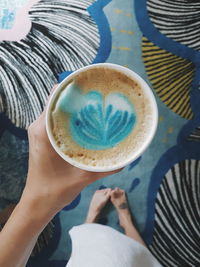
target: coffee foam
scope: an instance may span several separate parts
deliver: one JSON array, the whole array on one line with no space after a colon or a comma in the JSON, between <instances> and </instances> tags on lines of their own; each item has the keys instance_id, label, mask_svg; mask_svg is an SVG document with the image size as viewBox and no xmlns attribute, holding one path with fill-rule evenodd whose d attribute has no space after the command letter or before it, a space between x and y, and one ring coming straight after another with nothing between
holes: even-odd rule
<instances>
[{"instance_id":1,"label":"coffee foam","mask_svg":"<svg viewBox=\"0 0 200 267\"><path fill-rule=\"evenodd\" d=\"M114 167L125 161L141 147L147 138L152 127L153 111L152 105L141 86L134 80L125 74L115 70L104 67L99 67L81 72L73 80L76 84L80 86L84 93L87 94L92 89L99 91L105 97L112 93L121 92L133 103L135 111L137 115L137 121L131 133L122 141L115 146L104 150L92 150L84 148L77 144L73 139L70 133L69 124L70 115L61 111L55 104L52 113L51 122L52 132L56 143L63 153L74 160L85 165L93 167ZM63 88L57 99L58 102L62 92L65 88Z\"/></svg>"}]
</instances>

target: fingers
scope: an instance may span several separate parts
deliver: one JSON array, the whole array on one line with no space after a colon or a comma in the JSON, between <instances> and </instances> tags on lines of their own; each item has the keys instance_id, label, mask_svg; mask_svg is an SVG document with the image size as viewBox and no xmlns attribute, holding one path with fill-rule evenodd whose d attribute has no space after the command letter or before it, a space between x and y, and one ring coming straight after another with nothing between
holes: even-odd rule
<instances>
[{"instance_id":1,"label":"fingers","mask_svg":"<svg viewBox=\"0 0 200 267\"><path fill-rule=\"evenodd\" d=\"M123 168L119 169L112 171L108 172L104 172L100 173L102 174L102 177L110 176L119 172L123 170Z\"/></svg>"},{"instance_id":2,"label":"fingers","mask_svg":"<svg viewBox=\"0 0 200 267\"><path fill-rule=\"evenodd\" d=\"M110 176L119 172L124 168L122 168L117 170L106 172L98 172L100 173L94 172L88 172L87 170L87 174L89 174L86 179L87 179L88 184L89 183L92 183L97 180L104 177L109 176Z\"/></svg>"}]
</instances>

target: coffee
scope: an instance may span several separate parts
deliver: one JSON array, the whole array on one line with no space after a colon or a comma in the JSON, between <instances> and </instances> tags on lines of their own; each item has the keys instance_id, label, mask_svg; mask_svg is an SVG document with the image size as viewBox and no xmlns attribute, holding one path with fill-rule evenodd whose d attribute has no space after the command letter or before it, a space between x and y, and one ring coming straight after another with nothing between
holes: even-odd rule
<instances>
[{"instance_id":1,"label":"coffee","mask_svg":"<svg viewBox=\"0 0 200 267\"><path fill-rule=\"evenodd\" d=\"M149 135L152 125L154 108L148 96L138 80L118 70L104 66L97 66L92 68L81 71L65 84L61 89L51 108L51 129L55 143L60 150L67 156L75 161L88 166L102 168L118 166L122 162L127 161L133 153L137 152L142 147Z\"/></svg>"}]
</instances>

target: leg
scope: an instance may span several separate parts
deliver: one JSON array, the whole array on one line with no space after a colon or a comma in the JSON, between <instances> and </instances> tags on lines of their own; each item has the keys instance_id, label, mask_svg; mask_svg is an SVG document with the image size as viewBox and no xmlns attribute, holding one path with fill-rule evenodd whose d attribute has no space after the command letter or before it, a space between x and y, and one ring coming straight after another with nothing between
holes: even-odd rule
<instances>
[{"instance_id":1,"label":"leg","mask_svg":"<svg viewBox=\"0 0 200 267\"><path fill-rule=\"evenodd\" d=\"M130 212L128 206L127 200L126 198L125 191L118 188L115 189L111 191L111 200L117 211L119 218L120 225L124 230L126 235L140 243L145 246L146 246L139 233L133 224Z\"/></svg>"},{"instance_id":2,"label":"leg","mask_svg":"<svg viewBox=\"0 0 200 267\"><path fill-rule=\"evenodd\" d=\"M109 188L101 190L97 190L94 194L90 203L90 204L87 216L85 223L96 223L99 215L101 211L106 204L110 197L111 189Z\"/></svg>"}]
</instances>

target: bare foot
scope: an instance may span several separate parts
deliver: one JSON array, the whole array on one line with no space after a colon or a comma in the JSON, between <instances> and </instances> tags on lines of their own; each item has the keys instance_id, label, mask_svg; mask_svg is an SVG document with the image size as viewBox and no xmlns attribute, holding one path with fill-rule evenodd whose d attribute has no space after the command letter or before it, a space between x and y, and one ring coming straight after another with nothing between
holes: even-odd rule
<instances>
[{"instance_id":1,"label":"bare foot","mask_svg":"<svg viewBox=\"0 0 200 267\"><path fill-rule=\"evenodd\" d=\"M131 215L129 210L127 201L125 193L125 191L118 188L114 189L116 190L112 190L111 195L111 201L115 207L118 213L120 224L120 225L124 230L126 235L131 238L135 240L145 246L146 246L138 231L134 225L132 221Z\"/></svg>"},{"instance_id":2,"label":"bare foot","mask_svg":"<svg viewBox=\"0 0 200 267\"><path fill-rule=\"evenodd\" d=\"M105 188L107 189L98 190L95 192L90 203L90 204L87 217L85 222L88 223L93 223L97 222L98 217L101 211L104 207L108 201L110 197L111 192L111 188Z\"/></svg>"},{"instance_id":3,"label":"bare foot","mask_svg":"<svg viewBox=\"0 0 200 267\"><path fill-rule=\"evenodd\" d=\"M115 188L111 193L111 201L115 207L118 213L119 218L120 226L124 228L126 227L127 223L131 222L132 223L131 215L129 210L127 201L125 193L125 191L121 189L117 188Z\"/></svg>"}]
</instances>

